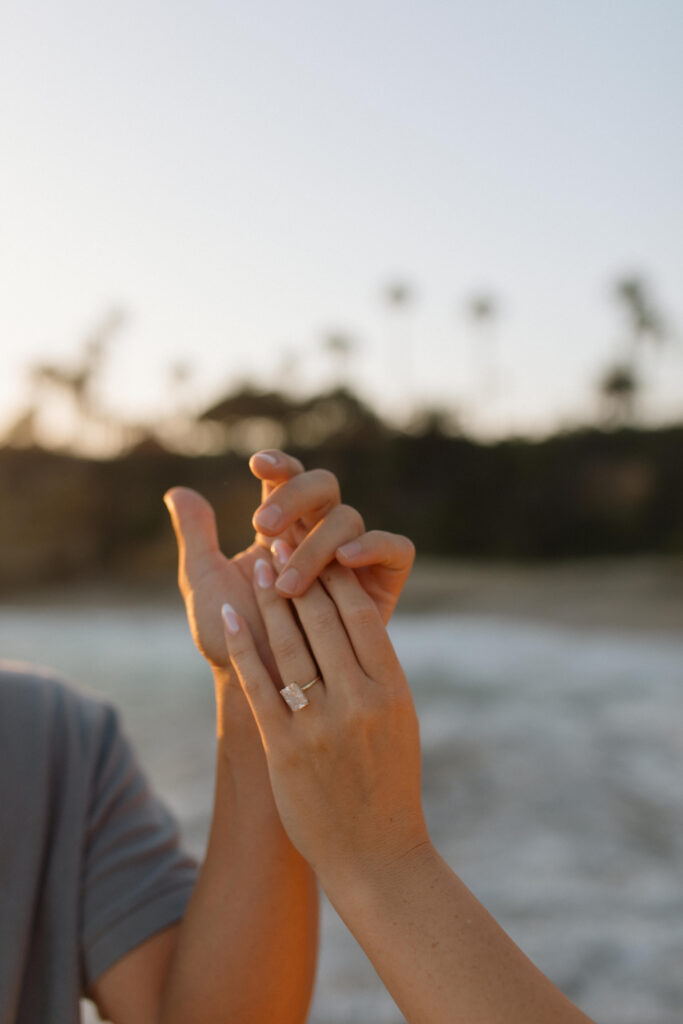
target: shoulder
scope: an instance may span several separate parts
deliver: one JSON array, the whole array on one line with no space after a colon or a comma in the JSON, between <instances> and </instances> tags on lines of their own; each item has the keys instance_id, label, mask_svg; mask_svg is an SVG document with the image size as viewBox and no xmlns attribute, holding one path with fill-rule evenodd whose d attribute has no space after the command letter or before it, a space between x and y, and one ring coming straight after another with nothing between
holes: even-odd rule
<instances>
[{"instance_id":1,"label":"shoulder","mask_svg":"<svg viewBox=\"0 0 683 1024\"><path fill-rule=\"evenodd\" d=\"M118 716L113 706L99 697L74 686L48 668L0 660L0 734L22 738L23 745L31 746L38 742L61 746L64 741L81 748L99 745L118 730Z\"/></svg>"}]
</instances>

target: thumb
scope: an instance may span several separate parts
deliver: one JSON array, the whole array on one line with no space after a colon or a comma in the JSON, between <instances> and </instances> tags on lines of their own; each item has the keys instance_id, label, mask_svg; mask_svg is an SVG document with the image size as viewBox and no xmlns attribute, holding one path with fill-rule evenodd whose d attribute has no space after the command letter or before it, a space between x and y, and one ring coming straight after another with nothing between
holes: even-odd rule
<instances>
[{"instance_id":1,"label":"thumb","mask_svg":"<svg viewBox=\"0 0 683 1024\"><path fill-rule=\"evenodd\" d=\"M164 501L169 511L178 547L180 565L188 568L194 566L206 556L218 551L218 539L214 511L209 502L197 492L185 487L174 487L164 494Z\"/></svg>"}]
</instances>

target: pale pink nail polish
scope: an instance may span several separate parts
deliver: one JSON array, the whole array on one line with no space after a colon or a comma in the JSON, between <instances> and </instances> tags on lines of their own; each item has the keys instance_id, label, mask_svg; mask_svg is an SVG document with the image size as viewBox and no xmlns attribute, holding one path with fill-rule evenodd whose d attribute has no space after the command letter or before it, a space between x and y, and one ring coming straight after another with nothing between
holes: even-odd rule
<instances>
[{"instance_id":1,"label":"pale pink nail polish","mask_svg":"<svg viewBox=\"0 0 683 1024\"><path fill-rule=\"evenodd\" d=\"M276 465L277 461L276 457L264 451L259 451L252 456L252 458L256 458L263 461L267 462L272 465Z\"/></svg>"},{"instance_id":2,"label":"pale pink nail polish","mask_svg":"<svg viewBox=\"0 0 683 1024\"><path fill-rule=\"evenodd\" d=\"M282 510L278 505L272 504L261 508L257 511L254 517L255 524L260 528L271 529L275 529L282 519Z\"/></svg>"},{"instance_id":3,"label":"pale pink nail polish","mask_svg":"<svg viewBox=\"0 0 683 1024\"><path fill-rule=\"evenodd\" d=\"M254 573L257 584L261 589L266 589L272 586L275 578L272 568L264 559L258 559L255 564Z\"/></svg>"},{"instance_id":4,"label":"pale pink nail polish","mask_svg":"<svg viewBox=\"0 0 683 1024\"><path fill-rule=\"evenodd\" d=\"M293 549L287 542L282 539L278 538L271 545L271 552L280 567L284 566L288 561L293 553Z\"/></svg>"},{"instance_id":5,"label":"pale pink nail polish","mask_svg":"<svg viewBox=\"0 0 683 1024\"><path fill-rule=\"evenodd\" d=\"M236 634L239 630L240 627L238 618L233 608L229 603L224 603L221 610L223 620L228 630L231 634Z\"/></svg>"},{"instance_id":6,"label":"pale pink nail polish","mask_svg":"<svg viewBox=\"0 0 683 1024\"><path fill-rule=\"evenodd\" d=\"M352 558L360 553L362 549L362 546L359 541L355 540L342 545L337 549L337 553L343 555L341 557Z\"/></svg>"},{"instance_id":7,"label":"pale pink nail polish","mask_svg":"<svg viewBox=\"0 0 683 1024\"><path fill-rule=\"evenodd\" d=\"M278 579L276 583L276 588L285 594L292 594L298 589L300 581L300 574L295 568L288 568Z\"/></svg>"}]
</instances>

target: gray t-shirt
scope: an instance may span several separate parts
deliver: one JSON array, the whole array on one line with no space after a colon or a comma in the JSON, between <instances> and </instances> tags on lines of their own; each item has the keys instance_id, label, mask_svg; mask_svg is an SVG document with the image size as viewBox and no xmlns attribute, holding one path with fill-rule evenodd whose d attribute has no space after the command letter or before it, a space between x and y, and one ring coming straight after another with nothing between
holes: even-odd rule
<instances>
[{"instance_id":1,"label":"gray t-shirt","mask_svg":"<svg viewBox=\"0 0 683 1024\"><path fill-rule=\"evenodd\" d=\"M115 710L98 699L81 694L45 673L0 662L0 1024L73 1024L80 1019L79 999L108 967L143 941L182 917L196 877L196 864L180 851L176 822L151 791L121 730Z\"/></svg>"}]
</instances>

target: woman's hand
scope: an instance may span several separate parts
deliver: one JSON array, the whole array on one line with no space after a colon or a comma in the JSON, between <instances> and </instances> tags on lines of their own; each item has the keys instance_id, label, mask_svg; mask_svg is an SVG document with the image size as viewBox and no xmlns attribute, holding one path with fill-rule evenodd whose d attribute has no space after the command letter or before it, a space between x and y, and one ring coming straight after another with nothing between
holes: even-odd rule
<instances>
[{"instance_id":1,"label":"woman's hand","mask_svg":"<svg viewBox=\"0 0 683 1024\"><path fill-rule=\"evenodd\" d=\"M307 704L298 711L287 707L260 659L247 623L229 607L223 608L227 648L260 731L277 808L290 839L313 868L336 909L368 955L409 1024L451 1024L454 1020L492 1024L592 1024L522 953L433 848L427 832L420 798L420 756L417 719L409 690L376 607L351 571L331 564L303 596L293 601L300 627L290 605L277 594L272 568L264 559L255 562L255 593L282 682L303 688Z\"/></svg>"},{"instance_id":2,"label":"woman's hand","mask_svg":"<svg viewBox=\"0 0 683 1024\"><path fill-rule=\"evenodd\" d=\"M293 478L287 473L289 457L278 451L269 451L253 456L250 464L251 470L264 483L262 501L253 518L258 540L266 545L272 541L273 552L279 560L281 572L276 585L280 593L288 597L300 597L333 559L354 570L363 587L376 605L384 623L388 622L411 570L415 555L414 545L407 537L377 530L366 532L362 516L355 508L341 503L338 481L328 470L314 470Z\"/></svg>"},{"instance_id":3,"label":"woman's hand","mask_svg":"<svg viewBox=\"0 0 683 1024\"><path fill-rule=\"evenodd\" d=\"M223 609L228 651L261 733L278 812L291 840L316 871L326 889L348 885L353 877L386 868L429 841L421 804L418 723L409 687L385 630L379 610L351 570L332 563L302 596L290 602L278 595L272 566L262 558L254 564L254 591L282 684L296 683L300 688L318 676L322 679L306 690L309 705L295 712L284 701L260 657L247 621L230 607Z\"/></svg>"}]
</instances>

